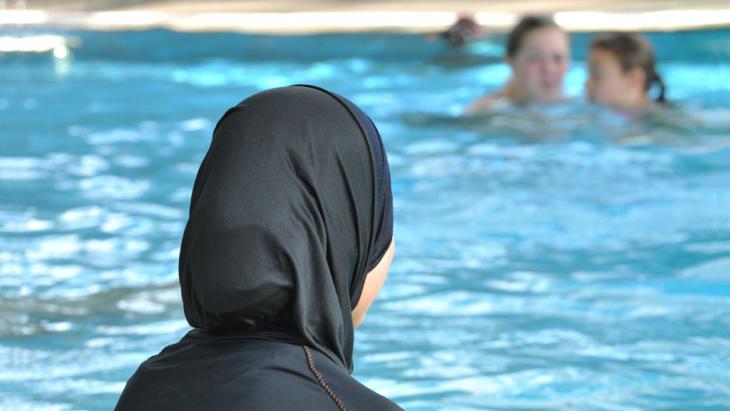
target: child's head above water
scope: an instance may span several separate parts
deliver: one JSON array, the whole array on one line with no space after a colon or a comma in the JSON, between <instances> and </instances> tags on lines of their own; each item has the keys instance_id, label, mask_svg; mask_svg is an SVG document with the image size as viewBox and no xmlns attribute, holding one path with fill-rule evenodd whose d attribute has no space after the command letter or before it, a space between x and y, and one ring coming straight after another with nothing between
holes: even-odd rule
<instances>
[{"instance_id":1,"label":"child's head above water","mask_svg":"<svg viewBox=\"0 0 730 411\"><path fill-rule=\"evenodd\" d=\"M535 16L527 16L520 20L508 36L506 59L512 70L513 74L511 86L517 100L536 101L550 101L559 98L562 94L563 77L568 68L570 57L570 48L567 34L549 17Z\"/></svg>"},{"instance_id":2,"label":"child's head above water","mask_svg":"<svg viewBox=\"0 0 730 411\"><path fill-rule=\"evenodd\" d=\"M655 101L661 103L665 102L665 86L661 78L655 69L655 59L652 47L648 40L642 35L634 33L608 33L597 36L590 44L589 67L589 76L586 86L588 97L592 102L622 108L644 108L653 105L647 94L654 84L658 85L659 93Z\"/></svg>"}]
</instances>

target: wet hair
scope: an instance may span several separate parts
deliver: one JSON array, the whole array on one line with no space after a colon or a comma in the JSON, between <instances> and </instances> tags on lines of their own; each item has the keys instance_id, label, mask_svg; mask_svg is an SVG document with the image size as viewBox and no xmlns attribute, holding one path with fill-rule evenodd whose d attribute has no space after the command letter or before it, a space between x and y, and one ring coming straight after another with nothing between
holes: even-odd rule
<instances>
[{"instance_id":1,"label":"wet hair","mask_svg":"<svg viewBox=\"0 0 730 411\"><path fill-rule=\"evenodd\" d=\"M599 35L592 40L590 46L591 50L602 50L610 52L616 56L623 71L626 72L638 66L644 72L646 81L644 87L646 91L650 90L655 83L659 89L659 93L655 101L661 103L666 103L666 87L664 82L655 69L655 58L652 46L648 39L643 35L636 33L626 33L614 32Z\"/></svg>"},{"instance_id":2,"label":"wet hair","mask_svg":"<svg viewBox=\"0 0 730 411\"><path fill-rule=\"evenodd\" d=\"M553 17L532 15L523 17L512 30L508 36L506 48L508 57L512 57L516 55L522 47L526 36L531 32L538 29L547 28L554 28L561 29L552 18Z\"/></svg>"}]
</instances>

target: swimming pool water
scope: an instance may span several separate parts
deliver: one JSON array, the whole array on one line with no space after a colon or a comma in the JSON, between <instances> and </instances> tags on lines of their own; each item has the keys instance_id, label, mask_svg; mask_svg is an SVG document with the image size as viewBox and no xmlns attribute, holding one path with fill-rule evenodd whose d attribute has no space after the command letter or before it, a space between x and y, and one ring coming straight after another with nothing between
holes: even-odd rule
<instances>
[{"instance_id":1,"label":"swimming pool water","mask_svg":"<svg viewBox=\"0 0 730 411\"><path fill-rule=\"evenodd\" d=\"M730 410L730 42L730 30L651 34L675 108L649 119L633 119L584 104L581 96L587 35L573 36L573 62L565 88L574 101L560 106L507 109L481 118L462 120L458 115L468 102L505 81L509 69L499 61L499 39L457 51L415 35L362 34L285 37L226 34L183 34L166 31L102 32L52 30L70 43L70 58L58 60L49 53L0 53L0 409L110 410L135 366L186 332L177 282L177 257L193 179L219 115L251 93L270 87L299 83L315 83L344 94L363 107L378 124L390 156L395 199L397 255L387 284L356 337L355 377L410 410ZM0 35L29 35L50 30L15 28Z\"/></svg>"}]
</instances>

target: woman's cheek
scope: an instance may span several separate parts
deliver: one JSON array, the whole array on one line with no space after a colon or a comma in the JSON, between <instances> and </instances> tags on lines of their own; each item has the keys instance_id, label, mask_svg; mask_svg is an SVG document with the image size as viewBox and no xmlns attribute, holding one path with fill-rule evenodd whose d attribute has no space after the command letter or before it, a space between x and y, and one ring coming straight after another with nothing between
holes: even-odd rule
<instances>
[{"instance_id":1,"label":"woman's cheek","mask_svg":"<svg viewBox=\"0 0 730 411\"><path fill-rule=\"evenodd\" d=\"M615 100L612 89L609 84L603 84L599 85L598 90L596 101L602 104L611 105L615 103L614 99Z\"/></svg>"}]
</instances>

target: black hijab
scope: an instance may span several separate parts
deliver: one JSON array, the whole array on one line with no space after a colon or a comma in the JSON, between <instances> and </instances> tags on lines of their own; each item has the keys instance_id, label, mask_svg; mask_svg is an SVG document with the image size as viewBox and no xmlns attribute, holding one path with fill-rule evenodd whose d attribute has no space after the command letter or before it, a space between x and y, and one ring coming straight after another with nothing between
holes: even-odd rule
<instances>
[{"instance_id":1,"label":"black hijab","mask_svg":"<svg viewBox=\"0 0 730 411\"><path fill-rule=\"evenodd\" d=\"M340 96L314 86L292 86L265 91L250 97L227 111L216 125L211 145L199 169L193 189L189 218L183 237L179 262L179 271L185 315L191 325L210 334L260 334L279 339L295 339L318 350L347 370L352 371L353 327L351 313L361 295L366 275L382 258L392 239L392 200L387 159L376 126L357 106Z\"/></svg>"}]
</instances>

